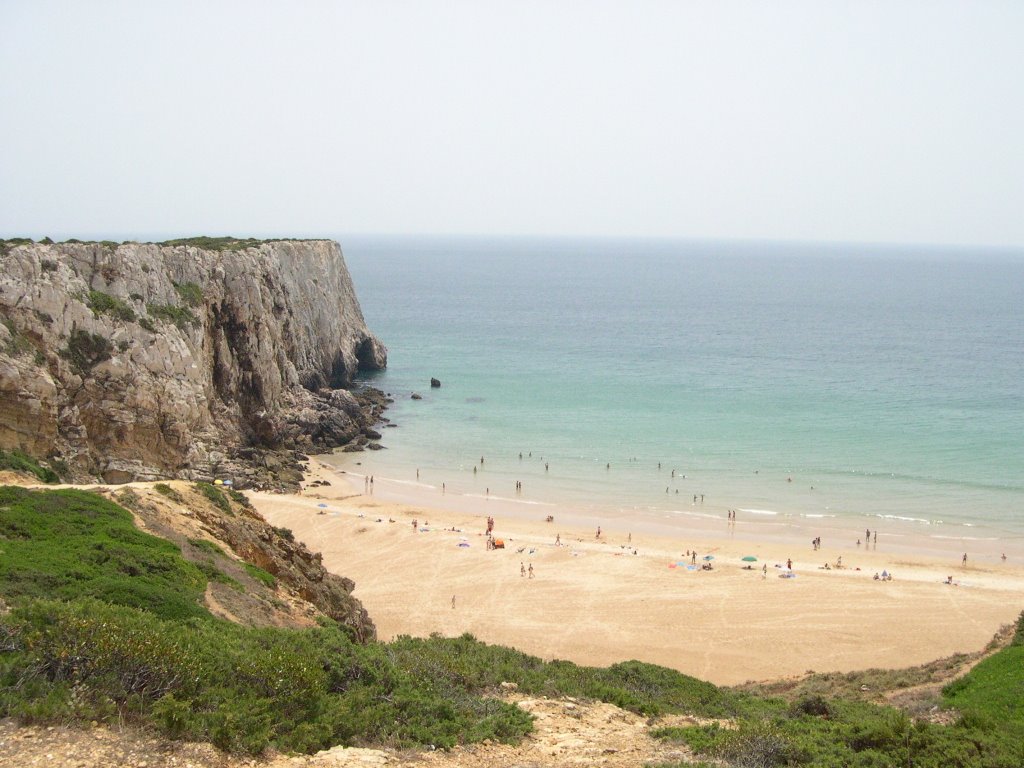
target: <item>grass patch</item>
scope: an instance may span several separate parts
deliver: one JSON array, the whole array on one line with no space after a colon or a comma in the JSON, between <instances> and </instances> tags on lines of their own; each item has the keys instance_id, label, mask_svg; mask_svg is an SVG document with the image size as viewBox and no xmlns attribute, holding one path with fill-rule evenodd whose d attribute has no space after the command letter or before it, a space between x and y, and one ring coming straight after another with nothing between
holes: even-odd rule
<instances>
[{"instance_id":1,"label":"grass patch","mask_svg":"<svg viewBox=\"0 0 1024 768\"><path fill-rule=\"evenodd\" d=\"M7 598L52 598L69 599L90 596L110 603L146 609L164 618L191 618L210 615L198 604L207 582L201 573L183 558L174 544L136 529L130 512L96 494L77 490L36 491L10 486L0 488L0 593Z\"/></svg>"},{"instance_id":2,"label":"grass patch","mask_svg":"<svg viewBox=\"0 0 1024 768\"><path fill-rule=\"evenodd\" d=\"M199 570L203 573L210 582L222 583L239 592L246 592L245 588L243 584L217 568L215 564L209 561L203 560L194 563Z\"/></svg>"},{"instance_id":3,"label":"grass patch","mask_svg":"<svg viewBox=\"0 0 1024 768\"><path fill-rule=\"evenodd\" d=\"M220 555L222 556L226 553L215 543L206 539L196 538L190 538L186 541L194 547L209 554Z\"/></svg>"},{"instance_id":4,"label":"grass patch","mask_svg":"<svg viewBox=\"0 0 1024 768\"><path fill-rule=\"evenodd\" d=\"M195 283L190 282L182 284L172 283L181 300L187 305L191 307L197 307L203 305L204 297L201 287Z\"/></svg>"},{"instance_id":5,"label":"grass patch","mask_svg":"<svg viewBox=\"0 0 1024 768\"><path fill-rule=\"evenodd\" d=\"M147 312L149 316L161 321L170 323L183 330L190 326L194 326L199 324L199 320L191 310L187 307L181 307L173 305L153 304L147 304ZM150 327L146 330L152 330Z\"/></svg>"},{"instance_id":6,"label":"grass patch","mask_svg":"<svg viewBox=\"0 0 1024 768\"><path fill-rule=\"evenodd\" d=\"M253 505L249 499L245 494L230 487L225 488L225 492L233 501L246 508L252 509Z\"/></svg>"},{"instance_id":7,"label":"grass patch","mask_svg":"<svg viewBox=\"0 0 1024 768\"><path fill-rule=\"evenodd\" d=\"M7 318L0 318L0 320L7 329L9 333L9 337L4 348L7 354L13 357L17 357L31 353L37 353L38 351L29 338L18 330L11 319Z\"/></svg>"},{"instance_id":8,"label":"grass patch","mask_svg":"<svg viewBox=\"0 0 1024 768\"><path fill-rule=\"evenodd\" d=\"M95 315L107 315L125 322L133 322L137 319L135 311L123 300L100 291L90 290L87 297L86 303Z\"/></svg>"},{"instance_id":9,"label":"grass patch","mask_svg":"<svg viewBox=\"0 0 1024 768\"><path fill-rule=\"evenodd\" d=\"M198 482L193 485L194 489L218 508L230 515L234 514L227 497L224 494L219 488L209 483L203 482Z\"/></svg>"},{"instance_id":10,"label":"grass patch","mask_svg":"<svg viewBox=\"0 0 1024 768\"><path fill-rule=\"evenodd\" d=\"M281 241L281 238L273 239L238 238L228 236L220 237L198 236L194 237L168 240L157 244L171 246L191 246L211 251L238 251L258 246L262 244Z\"/></svg>"},{"instance_id":11,"label":"grass patch","mask_svg":"<svg viewBox=\"0 0 1024 768\"><path fill-rule=\"evenodd\" d=\"M275 589L277 585L276 577L265 570L248 562L243 562L243 566L246 572L254 579L270 589Z\"/></svg>"},{"instance_id":12,"label":"grass patch","mask_svg":"<svg viewBox=\"0 0 1024 768\"><path fill-rule=\"evenodd\" d=\"M179 505L184 503L183 497L173 488L165 483L156 483L153 487L154 490Z\"/></svg>"},{"instance_id":13,"label":"grass patch","mask_svg":"<svg viewBox=\"0 0 1024 768\"><path fill-rule=\"evenodd\" d=\"M52 469L41 466L37 460L19 450L7 451L0 450L0 470L12 470L32 474L44 483L59 483L62 478Z\"/></svg>"}]
</instances>

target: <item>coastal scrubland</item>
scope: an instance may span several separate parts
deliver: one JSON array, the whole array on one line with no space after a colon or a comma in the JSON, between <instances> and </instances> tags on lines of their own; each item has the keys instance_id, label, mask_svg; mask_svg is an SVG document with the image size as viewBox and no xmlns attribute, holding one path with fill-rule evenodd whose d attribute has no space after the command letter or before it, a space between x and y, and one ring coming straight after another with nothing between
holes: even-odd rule
<instances>
[{"instance_id":1,"label":"coastal scrubland","mask_svg":"<svg viewBox=\"0 0 1024 768\"><path fill-rule=\"evenodd\" d=\"M225 547L203 536L176 543L138 529L131 511L101 493L74 489L38 490L9 486L0 488L0 592L10 609L0 617L0 715L28 723L131 723L173 739L208 741L231 753L259 754L268 749L307 754L339 744L396 748L451 748L485 741L514 742L530 737L534 719L505 695L510 689L531 696L603 701L650 718L651 733L696 759L737 766L1018 766L1024 763L1024 618L980 660L961 658L918 670L813 677L759 689L722 688L661 666L632 661L601 668L541 658L464 636L398 637L390 642L358 642L350 629L321 615L310 627L254 626L217 617L204 599L212 582L234 592L276 588L276 583L255 580ZM250 514L243 494L228 495L215 488L177 489L157 483L154 492L190 516L189 504L227 505L226 515ZM894 690L921 689L913 703L877 704L887 679ZM115 497L132 507L134 491L126 488ZM863 697L864 680L869 680L874 702ZM684 727L670 716L689 715Z\"/></svg>"}]
</instances>

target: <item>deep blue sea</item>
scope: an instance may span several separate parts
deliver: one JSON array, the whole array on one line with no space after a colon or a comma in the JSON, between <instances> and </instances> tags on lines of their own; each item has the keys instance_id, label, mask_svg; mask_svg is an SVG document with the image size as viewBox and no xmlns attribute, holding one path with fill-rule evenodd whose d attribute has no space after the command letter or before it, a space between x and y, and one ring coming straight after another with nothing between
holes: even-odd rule
<instances>
[{"instance_id":1,"label":"deep blue sea","mask_svg":"<svg viewBox=\"0 0 1024 768\"><path fill-rule=\"evenodd\" d=\"M383 430L386 450L338 457L348 469L472 497L484 495L629 515L695 514L719 517L736 508L746 516L849 519L868 529L890 521L919 526L935 537L1024 539L1024 253L960 249L762 243L368 237L339 238L368 324L389 348L388 370L367 380L396 398L387 415L398 427Z\"/></svg>"}]
</instances>

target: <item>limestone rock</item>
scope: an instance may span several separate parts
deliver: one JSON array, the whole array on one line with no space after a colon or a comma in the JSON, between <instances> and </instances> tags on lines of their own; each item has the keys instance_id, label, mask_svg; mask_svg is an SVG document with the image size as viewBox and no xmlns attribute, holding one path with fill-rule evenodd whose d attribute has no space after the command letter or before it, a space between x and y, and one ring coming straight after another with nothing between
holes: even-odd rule
<instances>
[{"instance_id":1,"label":"limestone rock","mask_svg":"<svg viewBox=\"0 0 1024 768\"><path fill-rule=\"evenodd\" d=\"M71 243L0 244L0 449L20 449L36 456L62 458L74 479L101 477L107 482L210 474L210 454L247 446L314 451L345 444L373 425L383 406L357 400L347 390L357 372L386 366L386 348L367 330L339 244L329 241L277 241L215 251L190 245Z\"/></svg>"}]
</instances>

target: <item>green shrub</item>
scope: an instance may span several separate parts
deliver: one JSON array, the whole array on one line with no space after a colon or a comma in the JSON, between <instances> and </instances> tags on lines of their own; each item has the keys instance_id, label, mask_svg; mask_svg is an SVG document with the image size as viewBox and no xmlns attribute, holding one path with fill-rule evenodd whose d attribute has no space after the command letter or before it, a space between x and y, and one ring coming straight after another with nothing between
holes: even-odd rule
<instances>
[{"instance_id":1,"label":"green shrub","mask_svg":"<svg viewBox=\"0 0 1024 768\"><path fill-rule=\"evenodd\" d=\"M275 589L277 584L276 578L271 574L265 570L247 562L242 564L246 572L254 579L260 582L269 588Z\"/></svg>"},{"instance_id":2,"label":"green shrub","mask_svg":"<svg viewBox=\"0 0 1024 768\"><path fill-rule=\"evenodd\" d=\"M171 246L194 246L204 250L221 251L237 251L256 246L269 241L250 238L241 239L228 236L220 237L197 236L197 237L174 239L159 244Z\"/></svg>"},{"instance_id":3,"label":"green shrub","mask_svg":"<svg viewBox=\"0 0 1024 768\"><path fill-rule=\"evenodd\" d=\"M147 309L148 314L152 317L162 321L171 323L183 331L189 326L199 325L199 321L189 308L172 305L148 304Z\"/></svg>"},{"instance_id":4,"label":"green shrub","mask_svg":"<svg viewBox=\"0 0 1024 768\"><path fill-rule=\"evenodd\" d=\"M183 284L173 283L174 287L180 298L185 304L191 307L197 307L203 305L204 297L201 287L195 283L189 282Z\"/></svg>"},{"instance_id":5,"label":"green shrub","mask_svg":"<svg viewBox=\"0 0 1024 768\"><path fill-rule=\"evenodd\" d=\"M0 322L9 330L9 337L5 346L5 350L8 355L15 357L38 352L29 338L18 330L11 319L7 318L0 318Z\"/></svg>"},{"instance_id":6,"label":"green shrub","mask_svg":"<svg viewBox=\"0 0 1024 768\"><path fill-rule=\"evenodd\" d=\"M173 488L165 483L156 483L153 487L154 490L177 504L183 504L185 499Z\"/></svg>"},{"instance_id":7,"label":"green shrub","mask_svg":"<svg viewBox=\"0 0 1024 768\"><path fill-rule=\"evenodd\" d=\"M87 297L87 304L95 315L105 314L125 322L134 322L136 318L136 313L128 304L118 298L99 291L90 290Z\"/></svg>"},{"instance_id":8,"label":"green shrub","mask_svg":"<svg viewBox=\"0 0 1024 768\"><path fill-rule=\"evenodd\" d=\"M207 582L198 568L184 560L175 544L136 529L130 512L96 494L77 490L36 491L10 486L0 488L0 538L4 539L0 568L0 592L8 598L30 597L70 599L88 595L114 604L138 607L168 618L209 617L199 603Z\"/></svg>"},{"instance_id":9,"label":"green shrub","mask_svg":"<svg viewBox=\"0 0 1024 768\"><path fill-rule=\"evenodd\" d=\"M110 358L112 350L112 346L109 340L99 335L76 328L71 331L67 345L59 354L71 364L72 369L82 376L88 375L89 371L96 365Z\"/></svg>"},{"instance_id":10,"label":"green shrub","mask_svg":"<svg viewBox=\"0 0 1024 768\"><path fill-rule=\"evenodd\" d=\"M217 487L209 483L203 482L198 482L192 487L197 491L205 498L223 511L229 514L233 514L229 501L222 491Z\"/></svg>"},{"instance_id":11,"label":"green shrub","mask_svg":"<svg viewBox=\"0 0 1024 768\"><path fill-rule=\"evenodd\" d=\"M44 483L59 483L61 479L54 470L40 465L38 461L21 451L15 450L8 452L0 450L0 469L6 469L24 472L35 476Z\"/></svg>"},{"instance_id":12,"label":"green shrub","mask_svg":"<svg viewBox=\"0 0 1024 768\"><path fill-rule=\"evenodd\" d=\"M224 490L230 498L241 506L251 509L254 507L248 497L243 493L234 489L233 487L228 487Z\"/></svg>"},{"instance_id":13,"label":"green shrub","mask_svg":"<svg viewBox=\"0 0 1024 768\"><path fill-rule=\"evenodd\" d=\"M220 546L213 542L206 539L196 538L189 538L188 542L195 548L210 554L220 555L224 556L224 553Z\"/></svg>"},{"instance_id":14,"label":"green shrub","mask_svg":"<svg viewBox=\"0 0 1024 768\"><path fill-rule=\"evenodd\" d=\"M146 330L152 333L156 333L156 328L152 321L147 317L139 317L138 324Z\"/></svg>"}]
</instances>

